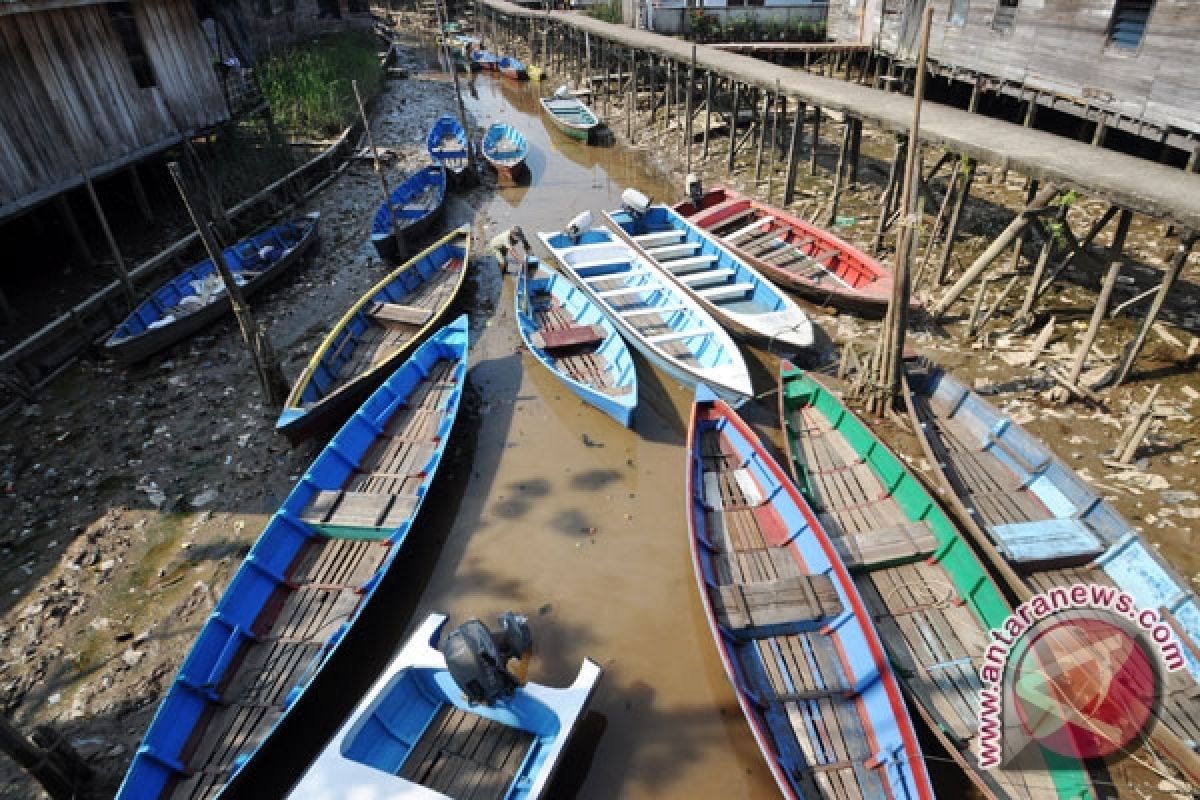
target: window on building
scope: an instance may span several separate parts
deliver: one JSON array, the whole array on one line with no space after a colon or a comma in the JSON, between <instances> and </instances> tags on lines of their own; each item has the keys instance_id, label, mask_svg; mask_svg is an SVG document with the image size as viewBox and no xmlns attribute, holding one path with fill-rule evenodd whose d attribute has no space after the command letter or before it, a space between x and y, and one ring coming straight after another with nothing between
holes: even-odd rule
<instances>
[{"instance_id":1,"label":"window on building","mask_svg":"<svg viewBox=\"0 0 1200 800\"><path fill-rule=\"evenodd\" d=\"M105 3L113 27L120 39L137 84L141 88L149 88L157 85L153 69L147 54L129 2Z\"/></svg>"},{"instance_id":2,"label":"window on building","mask_svg":"<svg viewBox=\"0 0 1200 800\"><path fill-rule=\"evenodd\" d=\"M951 0L948 18L948 24L960 26L965 25L969 6L969 0Z\"/></svg>"},{"instance_id":3,"label":"window on building","mask_svg":"<svg viewBox=\"0 0 1200 800\"><path fill-rule=\"evenodd\" d=\"M1109 26L1109 43L1112 47L1123 50L1137 51L1141 43L1154 5L1154 0L1116 0Z\"/></svg>"},{"instance_id":4,"label":"window on building","mask_svg":"<svg viewBox=\"0 0 1200 800\"><path fill-rule=\"evenodd\" d=\"M1013 29L1018 7L1018 0L998 0L998 4L994 13L992 26L994 30L1002 32L1008 32Z\"/></svg>"}]
</instances>

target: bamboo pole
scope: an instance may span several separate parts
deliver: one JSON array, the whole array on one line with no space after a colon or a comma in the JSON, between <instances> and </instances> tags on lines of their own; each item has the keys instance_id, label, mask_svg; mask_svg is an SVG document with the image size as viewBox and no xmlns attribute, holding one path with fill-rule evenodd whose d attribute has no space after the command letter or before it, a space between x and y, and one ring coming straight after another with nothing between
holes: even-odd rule
<instances>
[{"instance_id":1,"label":"bamboo pole","mask_svg":"<svg viewBox=\"0 0 1200 800\"><path fill-rule=\"evenodd\" d=\"M243 295L224 258L224 253L213 237L209 223L202 210L193 203L186 186L178 162L169 162L168 170L175 182L184 205L218 273L221 277L244 340L249 349L262 386L264 403L270 406L281 406L286 399L289 387L268 338L255 321L244 301Z\"/></svg>"},{"instance_id":2,"label":"bamboo pole","mask_svg":"<svg viewBox=\"0 0 1200 800\"><path fill-rule=\"evenodd\" d=\"M779 130L781 118L786 121L787 97L779 93L779 82L776 81L776 102L770 137L771 145L768 155L766 200L770 203L773 193L773 188L775 173L775 165L778 148Z\"/></svg>"},{"instance_id":3,"label":"bamboo pole","mask_svg":"<svg viewBox=\"0 0 1200 800\"><path fill-rule=\"evenodd\" d=\"M832 225L837 214L843 179L846 167L846 162L850 147L852 124L851 118L847 117L843 127L843 134L837 163L834 173L834 182L830 197L827 225Z\"/></svg>"},{"instance_id":4,"label":"bamboo pole","mask_svg":"<svg viewBox=\"0 0 1200 800\"><path fill-rule=\"evenodd\" d=\"M757 124L758 131L757 136L757 150L755 162L755 168L754 181L757 186L761 179L764 150L767 137L766 134L766 123L773 109L774 97L773 95L768 94L763 101L763 108Z\"/></svg>"},{"instance_id":5,"label":"bamboo pole","mask_svg":"<svg viewBox=\"0 0 1200 800\"><path fill-rule=\"evenodd\" d=\"M1109 267L1094 309L1090 323L1082 342L1076 353L1067 376L1069 384L1078 384L1088 355L1099 332L1100 325L1104 319L1112 293L1122 266L1122 252L1133 213L1127 209L1121 209L1112 245L1108 252Z\"/></svg>"},{"instance_id":6,"label":"bamboo pole","mask_svg":"<svg viewBox=\"0 0 1200 800\"><path fill-rule=\"evenodd\" d=\"M783 203L785 207L793 203L795 191L795 180L806 111L806 103L798 99L796 109L794 113L792 131L789 144L787 174L786 172Z\"/></svg>"},{"instance_id":7,"label":"bamboo pole","mask_svg":"<svg viewBox=\"0 0 1200 800\"><path fill-rule=\"evenodd\" d=\"M814 106L815 115L814 113L813 130L811 143L810 162L810 176L816 176L818 150L820 138L821 119L822 115L820 106Z\"/></svg>"},{"instance_id":8,"label":"bamboo pole","mask_svg":"<svg viewBox=\"0 0 1200 800\"><path fill-rule=\"evenodd\" d=\"M383 193L383 205L387 209L393 237L397 248L397 255L402 258L407 254L407 247L392 204L390 189L383 169L379 160L378 152L372 134L369 121L356 79L352 83L352 88L364 126L364 131L372 153L373 167L380 180Z\"/></svg>"},{"instance_id":9,"label":"bamboo pole","mask_svg":"<svg viewBox=\"0 0 1200 800\"><path fill-rule=\"evenodd\" d=\"M714 79L712 70L706 70L705 111L705 119L702 150L702 158L706 163L709 155L709 142L713 96L713 83Z\"/></svg>"},{"instance_id":10,"label":"bamboo pole","mask_svg":"<svg viewBox=\"0 0 1200 800\"><path fill-rule=\"evenodd\" d=\"M883 357L880 367L882 393L872 398L874 413L882 413L888 409L897 392L903 372L902 359L910 298L910 257L915 231L910 216L914 200L921 113L924 91L929 37L934 7L928 5L923 14L914 91L912 120L910 126L901 201L901 227L897 247L892 294L884 327L884 337L880 351Z\"/></svg>"},{"instance_id":11,"label":"bamboo pole","mask_svg":"<svg viewBox=\"0 0 1200 800\"><path fill-rule=\"evenodd\" d=\"M685 131L684 136L686 151L686 173L690 174L692 170L693 140L693 95L697 55L696 46L693 42L688 72L685 102Z\"/></svg>"},{"instance_id":12,"label":"bamboo pole","mask_svg":"<svg viewBox=\"0 0 1200 800\"><path fill-rule=\"evenodd\" d=\"M727 177L731 175L734 167L737 145L737 119L739 110L740 92L740 83L733 81L733 92L732 105L729 117L729 148L726 173Z\"/></svg>"}]
</instances>

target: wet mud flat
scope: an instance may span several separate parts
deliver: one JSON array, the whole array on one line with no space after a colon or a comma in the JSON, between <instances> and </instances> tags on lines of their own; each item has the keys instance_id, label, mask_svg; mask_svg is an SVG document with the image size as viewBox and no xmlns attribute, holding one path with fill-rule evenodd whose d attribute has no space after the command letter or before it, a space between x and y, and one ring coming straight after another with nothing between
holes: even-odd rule
<instances>
[{"instance_id":1,"label":"wet mud flat","mask_svg":"<svg viewBox=\"0 0 1200 800\"><path fill-rule=\"evenodd\" d=\"M449 613L452 625L474 615L488 622L509 608L530 615L537 650L528 678L554 686L568 684L587 655L607 670L560 777L555 797L778 797L717 658L693 583L684 517L684 426L691 394L637 358L643 399L631 432L575 398L522 349L513 319L513 285L483 253L485 241L514 224L528 232L557 229L581 209L614 209L630 184L664 202L682 193L673 168L650 164L644 151L589 146L563 137L538 113L537 86L480 74L464 81L464 96L475 136L492 120L510 121L531 141L529 185L498 189L489 183L449 200L445 225L472 224L477 254L461 308L472 316L468 399L421 522L363 619L281 732L237 788L239 797L268 796L299 773L415 624L430 610ZM293 449L273 432L274 414L259 404L254 376L231 319L129 371L90 361L67 373L38 408L6 427L0 458L12 511L4 538L6 620L0 653L0 698L20 725L53 720L103 769L120 776L196 632L270 514L320 448L315 442ZM367 162L360 162L319 197L324 239L316 256L254 304L293 378L345 307L384 273L366 238L381 190ZM377 142L396 154L390 177L425 164L424 135L434 118L455 108L449 75L429 70L428 53L414 49L404 54L411 78L390 83L374 117ZM997 348L974 350L929 329L912 337L968 376L998 388L993 399L1037 405L1039 387L1001 359ZM1194 558L1188 515L1162 513L1161 489L1114 494L1176 558ZM1094 420L1071 408L1071 417L1033 416L1031 428L1051 442L1069 441L1085 467L1104 458ZM1149 466L1167 465L1170 484L1196 478L1187 435L1171 427ZM808 306L826 334L824 362L839 342L872 340L873 325ZM742 410L779 453L773 395ZM778 355L746 349L757 391L771 390ZM0 795L29 798L35 790L15 773ZM964 791L953 770L936 770L940 790ZM897 430L894 445L921 461Z\"/></svg>"}]
</instances>

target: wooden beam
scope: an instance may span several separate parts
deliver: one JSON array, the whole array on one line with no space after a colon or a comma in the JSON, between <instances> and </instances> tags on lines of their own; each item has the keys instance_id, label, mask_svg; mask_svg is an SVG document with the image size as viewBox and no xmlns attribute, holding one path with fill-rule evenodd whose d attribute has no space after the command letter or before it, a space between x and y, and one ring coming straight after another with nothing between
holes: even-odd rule
<instances>
[{"instance_id":1,"label":"wooden beam","mask_svg":"<svg viewBox=\"0 0 1200 800\"><path fill-rule=\"evenodd\" d=\"M817 159L820 137L821 122L822 114L820 106L814 106L815 111L811 144L810 163L810 176L815 176L817 167Z\"/></svg>"},{"instance_id":2,"label":"wooden beam","mask_svg":"<svg viewBox=\"0 0 1200 800\"><path fill-rule=\"evenodd\" d=\"M793 123L788 152L788 165L785 180L785 185L783 203L785 207L791 204L794 199L795 187L795 180L801 140L806 112L806 105L804 101L797 99L797 105L793 118Z\"/></svg>"},{"instance_id":3,"label":"wooden beam","mask_svg":"<svg viewBox=\"0 0 1200 800\"><path fill-rule=\"evenodd\" d=\"M958 168L962 174L962 182L955 196L949 224L945 235L943 248L935 274L934 285L940 286L944 283L946 274L956 241L961 219L961 214L969 195L976 170L977 164L975 160L964 155Z\"/></svg>"},{"instance_id":4,"label":"wooden beam","mask_svg":"<svg viewBox=\"0 0 1200 800\"><path fill-rule=\"evenodd\" d=\"M890 164L887 180L881 198L880 211L871 250L872 255L878 256L882 248L884 237L887 230L893 196L897 190L897 182L901 164L906 160L907 137L897 135L895 142L895 154Z\"/></svg>"},{"instance_id":5,"label":"wooden beam","mask_svg":"<svg viewBox=\"0 0 1200 800\"><path fill-rule=\"evenodd\" d=\"M1122 265L1121 257L1127 233L1131 222L1132 212L1126 209L1121 209L1113 242L1108 252L1109 268L1096 301L1091 320L1081 344L1076 353L1067 376L1068 383L1078 384L1088 355L1098 334L1100 326L1106 314L1109 302Z\"/></svg>"}]
</instances>

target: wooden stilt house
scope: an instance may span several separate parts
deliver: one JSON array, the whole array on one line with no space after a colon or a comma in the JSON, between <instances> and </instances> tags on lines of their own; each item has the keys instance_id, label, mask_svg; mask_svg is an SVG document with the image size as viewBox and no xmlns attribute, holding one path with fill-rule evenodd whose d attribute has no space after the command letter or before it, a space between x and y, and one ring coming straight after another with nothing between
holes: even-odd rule
<instances>
[{"instance_id":1,"label":"wooden stilt house","mask_svg":"<svg viewBox=\"0 0 1200 800\"><path fill-rule=\"evenodd\" d=\"M230 111L218 77L219 65L205 36L191 0L127 0L115 3L86 0L0 0L0 222L82 183L84 172L97 179L175 144L182 138L230 119Z\"/></svg>"}]
</instances>

